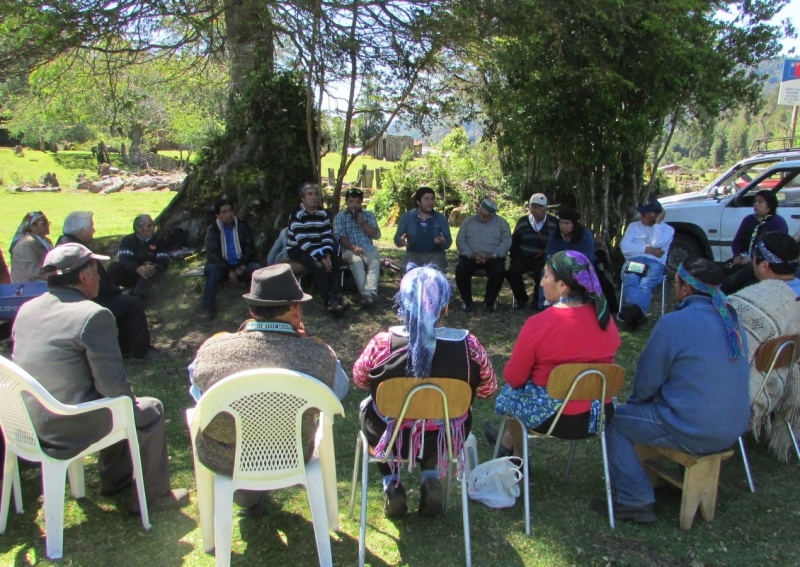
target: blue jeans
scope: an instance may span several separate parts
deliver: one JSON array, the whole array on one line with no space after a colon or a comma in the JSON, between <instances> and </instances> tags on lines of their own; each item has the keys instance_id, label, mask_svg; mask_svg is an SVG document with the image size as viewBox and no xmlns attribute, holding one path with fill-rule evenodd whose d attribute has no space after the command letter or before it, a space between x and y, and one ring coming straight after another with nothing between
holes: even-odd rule
<instances>
[{"instance_id":1,"label":"blue jeans","mask_svg":"<svg viewBox=\"0 0 800 567\"><path fill-rule=\"evenodd\" d=\"M654 404L625 404L617 406L613 417L606 427L606 432L610 479L614 502L627 506L641 507L655 502L655 495L647 475L639 460L633 443L664 446L687 452L692 452L674 438L663 422Z\"/></svg>"},{"instance_id":2,"label":"blue jeans","mask_svg":"<svg viewBox=\"0 0 800 567\"><path fill-rule=\"evenodd\" d=\"M622 274L623 290L622 305L634 304L640 307L643 313L648 314L650 306L653 289L662 283L664 275L664 266L658 261L652 258L639 256L627 260L642 263L648 265L647 274L643 277L637 274L625 273L624 268Z\"/></svg>"},{"instance_id":3,"label":"blue jeans","mask_svg":"<svg viewBox=\"0 0 800 567\"><path fill-rule=\"evenodd\" d=\"M216 296L217 290L221 282L228 277L229 272L235 270L236 266L217 264L207 262L204 268L205 284L203 299L203 310L212 310L216 308ZM253 272L262 266L254 262L247 263L243 277L245 281L249 281L252 276Z\"/></svg>"}]
</instances>

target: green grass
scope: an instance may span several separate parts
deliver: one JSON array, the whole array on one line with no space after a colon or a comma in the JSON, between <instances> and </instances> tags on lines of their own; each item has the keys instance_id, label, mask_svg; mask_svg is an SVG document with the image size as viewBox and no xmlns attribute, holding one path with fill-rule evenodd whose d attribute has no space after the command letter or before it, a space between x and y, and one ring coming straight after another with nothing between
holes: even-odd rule
<instances>
[{"instance_id":1,"label":"green grass","mask_svg":"<svg viewBox=\"0 0 800 567\"><path fill-rule=\"evenodd\" d=\"M657 492L658 523L647 527L620 522L612 532L605 518L588 510L589 500L603 491L601 452L598 440L579 442L569 484L562 481L568 446L558 441L534 444L531 463L532 537L525 536L521 502L511 509L493 510L471 502L470 509L473 560L476 566L649 565L735 566L800 564L800 544L794 534L800 505L797 487L798 464L782 465L769 456L764 446L747 439L758 492L750 494L738 455L723 463L716 518L708 524L698 516L690 532L678 529L679 494L671 490ZM234 332L246 315L241 289L221 289L218 319L211 325L197 322L203 279L179 276L188 265L176 263L148 309L153 336L161 354L147 363L127 363L129 379L138 394L159 397L167 409L172 485L194 487L193 465L183 410L190 406L186 368L202 341L217 331ZM152 514L153 531L143 532L137 520L126 513L127 497L101 498L95 467L87 466L87 498L77 501L66 499L65 564L87 566L140 565L145 557L150 566L212 566L215 559L202 551L196 500L183 510ZM370 476L366 563L374 567L402 565L439 567L464 564L459 488L455 489L451 512L436 520L416 517L418 473L403 473L412 513L395 523L383 518L379 474L373 469ZM316 565L316 551L306 496L300 488L273 492L269 510L262 519L234 518L232 565ZM397 322L388 298L370 313L354 306L341 321L330 320L317 300L306 305L304 320L309 331L332 346L347 370L371 336ZM359 404L365 393L352 389L344 401L346 416L334 423L341 529L331 535L334 565L355 565L357 560L359 522L347 516ZM36 467L23 468L24 515L10 514L6 535L0 536L0 565L50 565L44 554L44 526L39 473ZM455 297L445 324L470 329L483 341L500 376L526 314L509 310L511 295L505 286L497 314L463 314ZM617 360L628 372L629 391L637 358L652 327L652 323L632 335L625 332ZM474 422L482 461L490 457L490 448L480 434L480 424L494 417L492 400L476 401ZM383 298L391 297L397 289L397 278L383 278L379 289ZM398 260L402 251L384 247L383 252ZM8 341L0 344L0 354L9 355Z\"/></svg>"},{"instance_id":2,"label":"green grass","mask_svg":"<svg viewBox=\"0 0 800 567\"><path fill-rule=\"evenodd\" d=\"M0 190L0 209L2 216L0 227L0 247L9 261L8 247L14 233L25 214L31 211L43 211L52 223L50 237L54 242L60 234L64 219L72 210L94 210L95 237L120 236L131 232L133 218L139 213L159 214L176 194L172 192L160 191L119 192L108 195L91 194L87 191L75 189L76 174L85 170L90 176L94 174L96 165L88 152L60 152L56 154L27 150L23 158L16 157L11 148L0 148L0 176L5 180L0 186L3 190L14 179L14 186L26 181L34 182L46 172L55 170L63 191L56 193L17 193Z\"/></svg>"}]
</instances>

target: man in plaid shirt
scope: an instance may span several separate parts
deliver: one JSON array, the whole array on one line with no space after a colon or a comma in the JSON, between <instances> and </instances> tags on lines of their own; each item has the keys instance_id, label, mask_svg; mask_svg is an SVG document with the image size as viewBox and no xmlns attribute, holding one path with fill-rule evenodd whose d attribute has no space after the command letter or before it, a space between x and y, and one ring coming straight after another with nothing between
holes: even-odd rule
<instances>
[{"instance_id":1,"label":"man in plaid shirt","mask_svg":"<svg viewBox=\"0 0 800 567\"><path fill-rule=\"evenodd\" d=\"M380 238L381 233L373 213L362 208L363 198L363 190L356 188L350 188L345 193L346 209L338 213L334 220L334 233L342 249L342 257L349 265L362 299L363 306L367 308L372 307L378 295L377 289L380 273L380 253L373 243L374 239Z\"/></svg>"}]
</instances>

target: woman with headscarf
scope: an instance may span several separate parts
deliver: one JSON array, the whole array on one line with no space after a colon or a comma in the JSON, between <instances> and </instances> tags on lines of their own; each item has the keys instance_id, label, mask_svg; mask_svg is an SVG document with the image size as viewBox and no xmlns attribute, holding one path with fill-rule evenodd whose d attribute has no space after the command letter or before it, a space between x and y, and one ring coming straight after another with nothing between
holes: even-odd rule
<instances>
[{"instance_id":1,"label":"woman with headscarf","mask_svg":"<svg viewBox=\"0 0 800 567\"><path fill-rule=\"evenodd\" d=\"M767 232L779 232L788 234L788 226L784 218L777 214L778 200L774 191L767 189L756 192L753 205L754 212L743 219L731 245L733 256L725 266L725 273L726 277L720 289L727 295L734 293L748 286L758 282L752 268L752 252L755 245L761 236Z\"/></svg>"},{"instance_id":2,"label":"woman with headscarf","mask_svg":"<svg viewBox=\"0 0 800 567\"><path fill-rule=\"evenodd\" d=\"M362 389L369 389L371 394L361 405L361 427L376 456L384 456L392 433L398 425L396 421L380 415L373 401L378 385L385 380L400 377L424 378L434 376L468 381L472 389L473 397L486 398L494 394L497 385L495 372L484 348L477 338L466 330L442 327L442 318L446 315L451 294L450 285L444 275L432 266L417 267L412 263L401 281L396 300L398 315L403 324L377 334L369 342L354 365L353 382ZM416 460L421 468L421 480L419 516L435 516L443 511L444 494L439 478L447 473L446 451L438 450L445 436L443 422L429 420L420 422L407 420L398 426L403 430L395 446L404 454L420 455ZM399 469L390 457L388 462L377 464L383 476L384 498L384 512L387 518L400 517L407 512L405 488L400 481ZM462 445L470 430L471 413L460 416L450 416L454 449ZM424 451L419 452L424 442Z\"/></svg>"},{"instance_id":3,"label":"woman with headscarf","mask_svg":"<svg viewBox=\"0 0 800 567\"><path fill-rule=\"evenodd\" d=\"M593 262L594 258L594 238L591 232L580 223L580 214L577 210L570 208L563 208L558 211L558 226L556 230L550 233L546 248L546 258L560 251L573 250L581 253Z\"/></svg>"},{"instance_id":4,"label":"woman with headscarf","mask_svg":"<svg viewBox=\"0 0 800 567\"><path fill-rule=\"evenodd\" d=\"M10 248L11 260L11 283L22 283L36 281L42 281L46 279L42 272L42 266L45 256L53 247L52 241L47 236L50 231L50 223L42 211L26 213L12 240Z\"/></svg>"},{"instance_id":5,"label":"woman with headscarf","mask_svg":"<svg viewBox=\"0 0 800 567\"><path fill-rule=\"evenodd\" d=\"M499 415L509 415L521 419L529 429L545 433L549 428L561 402L548 396L547 384L550 373L556 366L568 363L613 363L615 354L621 343L620 335L610 314L592 263L585 255L575 251L557 252L546 261L541 287L552 307L529 318L520 332L504 371L505 384L497 398L495 411ZM568 403L552 435L567 439L578 439L591 436L595 432L600 411L600 402L576 401ZM501 455L522 455L522 433L516 420L508 420L508 430L502 439ZM492 445L496 441L497 429L486 421L484 432ZM606 399L605 412L609 419L613 414L613 403Z\"/></svg>"}]
</instances>

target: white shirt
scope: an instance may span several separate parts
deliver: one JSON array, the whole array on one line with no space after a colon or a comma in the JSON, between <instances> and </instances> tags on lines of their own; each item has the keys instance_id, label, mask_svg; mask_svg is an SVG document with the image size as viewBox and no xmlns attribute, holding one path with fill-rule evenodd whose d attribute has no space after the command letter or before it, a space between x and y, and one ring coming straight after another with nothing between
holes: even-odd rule
<instances>
[{"instance_id":1,"label":"white shirt","mask_svg":"<svg viewBox=\"0 0 800 567\"><path fill-rule=\"evenodd\" d=\"M625 258L629 259L639 256L644 256L655 260L665 265L667 258L667 254L674 235L674 229L666 223L657 223L650 227L645 226L639 220L628 225L624 235L620 244L620 248ZM651 254L645 254L645 247L657 248L663 250L664 254L659 258Z\"/></svg>"}]
</instances>

